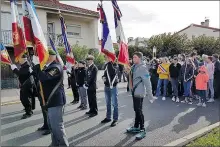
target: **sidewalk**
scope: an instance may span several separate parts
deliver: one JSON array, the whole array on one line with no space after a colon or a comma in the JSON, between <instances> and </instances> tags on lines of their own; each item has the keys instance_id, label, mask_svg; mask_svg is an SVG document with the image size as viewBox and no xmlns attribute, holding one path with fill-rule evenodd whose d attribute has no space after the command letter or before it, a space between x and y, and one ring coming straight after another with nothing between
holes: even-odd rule
<instances>
[{"instance_id":1,"label":"sidewalk","mask_svg":"<svg viewBox=\"0 0 220 147\"><path fill-rule=\"evenodd\" d=\"M19 99L20 94L20 90L18 89L7 89L5 90L1 90L1 105L5 105L15 103L20 103L20 97ZM103 76L103 71L99 71L98 74L97 78L98 78L97 82L97 86L98 86L97 92L101 92L104 91L104 84L101 78L102 74ZM71 89L67 89L68 85L67 79L67 75L65 73L64 80L64 86L66 94L67 95L72 92ZM118 86L119 89L126 88L127 86L127 82L123 83L119 83Z\"/></svg>"}]
</instances>

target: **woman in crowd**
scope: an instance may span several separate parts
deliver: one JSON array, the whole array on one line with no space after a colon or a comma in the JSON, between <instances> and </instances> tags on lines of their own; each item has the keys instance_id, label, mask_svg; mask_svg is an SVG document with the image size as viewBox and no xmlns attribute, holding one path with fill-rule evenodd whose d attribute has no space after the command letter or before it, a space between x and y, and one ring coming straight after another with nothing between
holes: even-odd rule
<instances>
[{"instance_id":1,"label":"woman in crowd","mask_svg":"<svg viewBox=\"0 0 220 147\"><path fill-rule=\"evenodd\" d=\"M151 77L150 81L151 79L152 88L152 92L155 97L156 93L156 92L158 80L158 76L159 76L157 72L158 67L159 63L158 65L158 60L157 59L153 59L151 62L150 66L150 70L149 70Z\"/></svg>"},{"instance_id":2,"label":"woman in crowd","mask_svg":"<svg viewBox=\"0 0 220 147\"><path fill-rule=\"evenodd\" d=\"M192 82L194 75L194 65L191 59L189 58L187 58L185 64L183 64L183 66L181 68L180 72L180 76L179 76L181 81L183 81L184 91L184 95L185 99L182 101L180 102L185 103L192 104L191 92Z\"/></svg>"},{"instance_id":3,"label":"woman in crowd","mask_svg":"<svg viewBox=\"0 0 220 147\"><path fill-rule=\"evenodd\" d=\"M158 65L157 73L159 74L159 78L157 86L157 90L156 95L158 98L161 94L161 88L163 83L163 95L162 100L166 100L167 91L167 87L169 79L169 68L170 64L166 62L166 58L162 58L161 60L162 62L163 63Z\"/></svg>"},{"instance_id":4,"label":"woman in crowd","mask_svg":"<svg viewBox=\"0 0 220 147\"><path fill-rule=\"evenodd\" d=\"M76 78L77 74L76 74L78 69L78 65L77 61L73 67L72 65L71 78L71 86L74 98L74 100L70 103L75 104L79 103L79 97L78 88L77 83L76 85L77 79L76 81L77 77Z\"/></svg>"},{"instance_id":5,"label":"woman in crowd","mask_svg":"<svg viewBox=\"0 0 220 147\"><path fill-rule=\"evenodd\" d=\"M172 86L173 92L173 96L172 101L174 101L179 102L178 93L178 87L179 85L178 78L181 67L181 66L178 62L178 58L174 58L172 63L169 68L170 74L170 78Z\"/></svg>"},{"instance_id":6,"label":"woman in crowd","mask_svg":"<svg viewBox=\"0 0 220 147\"><path fill-rule=\"evenodd\" d=\"M213 83L214 79L213 81L214 77L214 72L215 66L214 68L214 63L212 63L212 58L210 55L207 59L207 63L206 65L207 71L209 76L208 87L206 94L206 99L207 97L208 99L210 94L210 98L208 101L209 102L214 102L214 89L213 85L214 87Z\"/></svg>"}]
</instances>

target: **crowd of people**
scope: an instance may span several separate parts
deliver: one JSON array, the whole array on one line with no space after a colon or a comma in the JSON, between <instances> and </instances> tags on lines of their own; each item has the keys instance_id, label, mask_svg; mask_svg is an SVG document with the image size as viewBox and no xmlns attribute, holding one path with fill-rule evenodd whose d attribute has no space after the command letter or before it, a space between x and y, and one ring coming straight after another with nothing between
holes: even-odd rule
<instances>
[{"instance_id":1,"label":"crowd of people","mask_svg":"<svg viewBox=\"0 0 220 147\"><path fill-rule=\"evenodd\" d=\"M106 116L100 123L107 123L111 122L111 127L117 126L119 113L118 106L118 84L123 76L124 83L128 81L127 91L131 92L135 114L135 125L127 129L127 133L139 133L136 137L137 140L144 138L146 134L144 126L144 116L142 110L143 104L143 100L146 96L152 104L155 99L161 98L165 101L168 97L172 97L172 101L192 104L194 99L199 99L198 106L206 107L206 102L214 102L214 99L220 97L220 65L219 56L215 54L211 56L206 55L202 55L202 60L199 60L199 56L195 53L188 55L176 55L171 58L166 57L143 61L144 58L142 52L135 52L132 59L129 60L131 68L124 67L112 61L111 57L105 56L106 62L104 69L104 73L102 77L103 83L105 84L104 91L106 103ZM64 75L64 71L62 67L56 60L56 54L53 50L49 50L49 58L45 67L41 71L38 57L33 56L31 61L28 61L27 55L23 55L19 62L21 66L18 70L16 65L12 64L11 68L15 74L19 77L20 85L20 99L25 109L25 113L22 117L23 120L29 117L33 114L33 93L35 91L40 103L44 120L44 125L37 130L44 131L43 135L51 134L52 141L51 146L69 146L68 140L65 132L63 119L64 107L66 103L66 99L63 82ZM98 115L97 97L96 97L98 69L94 63L94 57L90 55L85 60L78 61L73 65L68 62L65 67L68 77L68 88L71 88L73 93L73 100L70 104L79 104L78 109L85 110L89 107L89 111L85 113L90 117L94 117ZM113 107L113 118L112 115L112 105Z\"/></svg>"}]
</instances>

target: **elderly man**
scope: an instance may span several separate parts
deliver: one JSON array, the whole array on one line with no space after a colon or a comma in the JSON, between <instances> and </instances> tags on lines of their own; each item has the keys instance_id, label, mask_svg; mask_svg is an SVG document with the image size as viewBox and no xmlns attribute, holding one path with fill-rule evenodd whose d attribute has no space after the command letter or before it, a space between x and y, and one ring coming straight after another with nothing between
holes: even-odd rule
<instances>
[{"instance_id":1,"label":"elderly man","mask_svg":"<svg viewBox=\"0 0 220 147\"><path fill-rule=\"evenodd\" d=\"M16 74L17 75L19 80L20 94L20 100L25 109L25 113L22 117L22 119L25 119L29 117L33 114L32 109L32 103L34 80L33 76L31 74L32 70L27 60L27 55L25 54L19 59L19 63L21 66L19 70L15 64L12 64L11 67L12 71L13 69L14 74Z\"/></svg>"},{"instance_id":2,"label":"elderly man","mask_svg":"<svg viewBox=\"0 0 220 147\"><path fill-rule=\"evenodd\" d=\"M93 117L97 115L98 115L97 100L96 94L97 84L96 86L97 79L98 69L94 63L94 57L91 55L89 55L86 59L88 67L88 68L86 72L86 80L84 85L82 86L87 90L89 105L90 110L87 112L85 113L89 115L89 117Z\"/></svg>"},{"instance_id":3,"label":"elderly man","mask_svg":"<svg viewBox=\"0 0 220 147\"><path fill-rule=\"evenodd\" d=\"M64 126L63 118L64 110L64 106L66 103L66 98L64 90L63 79L63 69L61 65L55 61L56 59L56 55L55 51L51 50L49 50L49 57L47 62L43 70L40 70L39 62L38 57L34 56L33 57L33 62L35 65L33 69L36 73L38 76L38 78L42 84L42 87L45 100L45 105L44 105L48 110L48 123L51 134L52 141L51 146L69 146L69 145L65 131Z\"/></svg>"}]
</instances>

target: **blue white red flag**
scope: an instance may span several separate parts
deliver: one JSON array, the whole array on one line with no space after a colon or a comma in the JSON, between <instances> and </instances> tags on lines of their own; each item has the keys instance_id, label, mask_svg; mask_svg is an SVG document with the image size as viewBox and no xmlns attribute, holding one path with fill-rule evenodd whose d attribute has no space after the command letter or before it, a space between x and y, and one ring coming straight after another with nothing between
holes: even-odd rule
<instances>
[{"instance_id":1,"label":"blue white red flag","mask_svg":"<svg viewBox=\"0 0 220 147\"><path fill-rule=\"evenodd\" d=\"M121 12L118 5L116 0L112 0L112 4L114 11L114 15L115 27L117 42L119 46L119 52L118 59L118 63L122 64L126 66L129 66L129 57L127 41L126 40L123 29L121 22L122 13Z\"/></svg>"},{"instance_id":2,"label":"blue white red flag","mask_svg":"<svg viewBox=\"0 0 220 147\"><path fill-rule=\"evenodd\" d=\"M97 12L98 10L100 13L100 23L102 23L102 34L101 45L101 49L102 53L103 53L110 58L111 58L112 61L115 61L116 57L115 52L113 45L113 43L110 35L110 31L108 25L107 19L103 8L102 5L103 4L98 4Z\"/></svg>"},{"instance_id":3,"label":"blue white red flag","mask_svg":"<svg viewBox=\"0 0 220 147\"><path fill-rule=\"evenodd\" d=\"M27 2L26 2L29 13L30 18L33 32L34 38L35 48L37 52L39 58L41 70L44 67L47 61L49 56L47 44L44 34L39 21L35 8L33 1L34 0L27 0Z\"/></svg>"},{"instance_id":4,"label":"blue white red flag","mask_svg":"<svg viewBox=\"0 0 220 147\"><path fill-rule=\"evenodd\" d=\"M6 64L11 65L12 64L8 53L4 45L2 43L0 44L1 52L1 62L5 63Z\"/></svg>"},{"instance_id":5,"label":"blue white red flag","mask_svg":"<svg viewBox=\"0 0 220 147\"><path fill-rule=\"evenodd\" d=\"M66 32L66 28L65 24L64 19L60 13L60 20L61 24L62 36L66 52L66 61L72 64L76 63L75 62L75 59L73 55L73 53L67 38Z\"/></svg>"},{"instance_id":6,"label":"blue white red flag","mask_svg":"<svg viewBox=\"0 0 220 147\"><path fill-rule=\"evenodd\" d=\"M53 41L52 40L50 36L49 35L49 40L52 48L56 53L57 59L59 63L60 63L63 68L64 66L64 65L63 61L60 56L60 55L55 46Z\"/></svg>"}]
</instances>

